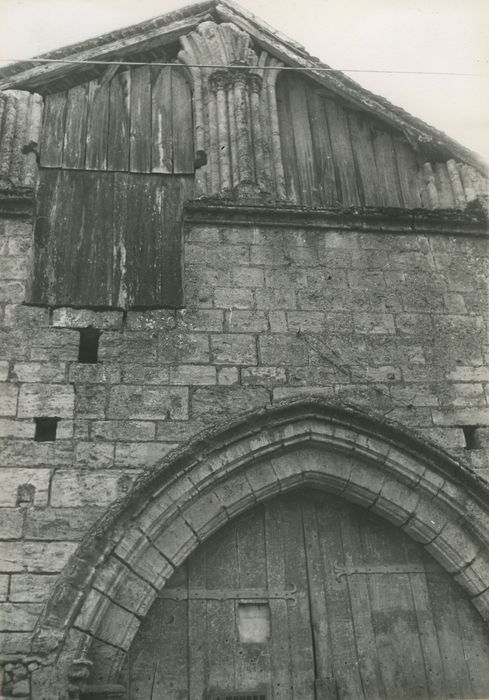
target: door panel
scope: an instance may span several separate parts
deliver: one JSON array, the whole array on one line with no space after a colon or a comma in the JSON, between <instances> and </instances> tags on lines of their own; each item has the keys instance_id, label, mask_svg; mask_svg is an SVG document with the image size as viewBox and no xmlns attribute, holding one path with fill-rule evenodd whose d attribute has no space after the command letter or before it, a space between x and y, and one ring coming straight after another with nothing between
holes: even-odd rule
<instances>
[{"instance_id":1,"label":"door panel","mask_svg":"<svg viewBox=\"0 0 489 700\"><path fill-rule=\"evenodd\" d=\"M462 592L421 547L387 522L337 497L303 492L273 499L240 516L206 541L172 577L142 624L128 656L126 672L130 680L130 700L206 700L221 691L267 692L267 700L376 700L489 697L489 641L482 622Z\"/></svg>"}]
</instances>

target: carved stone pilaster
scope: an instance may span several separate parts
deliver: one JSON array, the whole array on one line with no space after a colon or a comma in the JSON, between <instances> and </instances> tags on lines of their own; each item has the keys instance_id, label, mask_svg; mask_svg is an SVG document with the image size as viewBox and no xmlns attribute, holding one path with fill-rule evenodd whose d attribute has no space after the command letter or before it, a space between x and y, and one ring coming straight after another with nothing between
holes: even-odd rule
<instances>
[{"instance_id":1,"label":"carved stone pilaster","mask_svg":"<svg viewBox=\"0 0 489 700\"><path fill-rule=\"evenodd\" d=\"M182 48L178 57L188 67L194 89L194 116L196 153L205 153L205 162L196 172L197 194L211 195L246 187L247 192L251 190L279 197L284 196L281 148L277 148L278 124L274 94L276 77L282 64L263 52L258 56L252 47L249 35L231 23L218 24L208 21L200 24L197 29L181 39ZM269 63L274 66L271 71L268 67Z\"/></svg>"}]
</instances>

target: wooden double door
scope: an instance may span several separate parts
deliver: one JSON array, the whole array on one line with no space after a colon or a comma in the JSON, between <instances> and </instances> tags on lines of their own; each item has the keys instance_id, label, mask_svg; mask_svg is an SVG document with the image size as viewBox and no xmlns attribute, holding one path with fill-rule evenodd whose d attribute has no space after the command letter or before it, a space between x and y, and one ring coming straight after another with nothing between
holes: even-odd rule
<instances>
[{"instance_id":1,"label":"wooden double door","mask_svg":"<svg viewBox=\"0 0 489 700\"><path fill-rule=\"evenodd\" d=\"M489 698L489 638L481 620L457 584L416 544L389 523L339 498L304 491L268 501L236 519L204 543L173 576L143 622L129 654L125 671L130 700L379 700L443 698Z\"/></svg>"}]
</instances>

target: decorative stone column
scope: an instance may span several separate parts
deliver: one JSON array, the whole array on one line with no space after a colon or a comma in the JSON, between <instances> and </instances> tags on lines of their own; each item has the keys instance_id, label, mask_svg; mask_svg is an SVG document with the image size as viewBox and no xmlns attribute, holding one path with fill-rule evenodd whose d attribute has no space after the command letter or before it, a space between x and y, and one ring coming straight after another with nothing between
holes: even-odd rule
<instances>
[{"instance_id":1,"label":"decorative stone column","mask_svg":"<svg viewBox=\"0 0 489 700\"><path fill-rule=\"evenodd\" d=\"M203 195L224 194L231 191L244 191L261 196L266 195L273 198L284 198L283 169L279 137L275 86L276 78L282 64L264 51L258 56L251 47L249 35L230 23L219 24L207 21L200 24L197 29L181 39L182 48L178 57L188 68L194 95L194 119L196 155L201 166L196 173L197 193Z\"/></svg>"}]
</instances>

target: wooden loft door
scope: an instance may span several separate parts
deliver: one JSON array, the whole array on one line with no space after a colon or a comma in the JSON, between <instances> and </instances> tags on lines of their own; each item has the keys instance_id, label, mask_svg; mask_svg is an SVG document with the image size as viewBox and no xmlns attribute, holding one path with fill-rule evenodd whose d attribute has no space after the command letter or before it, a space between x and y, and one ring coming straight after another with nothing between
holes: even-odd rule
<instances>
[{"instance_id":1,"label":"wooden loft door","mask_svg":"<svg viewBox=\"0 0 489 700\"><path fill-rule=\"evenodd\" d=\"M131 700L377 700L445 698L489 698L489 638L475 610L449 576L419 546L387 522L339 498L306 492L268 501L235 520L204 543L173 576L156 601L142 625L130 651L125 672Z\"/></svg>"}]
</instances>

